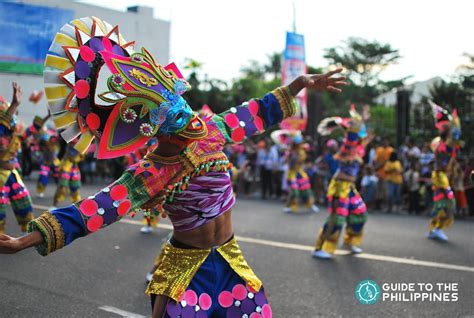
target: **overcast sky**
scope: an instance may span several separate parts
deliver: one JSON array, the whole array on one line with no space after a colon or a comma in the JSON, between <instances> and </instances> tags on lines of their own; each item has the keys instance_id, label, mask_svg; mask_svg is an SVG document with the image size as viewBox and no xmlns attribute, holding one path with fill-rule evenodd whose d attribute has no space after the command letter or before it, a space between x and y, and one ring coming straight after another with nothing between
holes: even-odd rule
<instances>
[{"instance_id":1,"label":"overcast sky","mask_svg":"<svg viewBox=\"0 0 474 318\"><path fill-rule=\"evenodd\" d=\"M437 75L448 76L455 72L457 66L466 61L462 56L463 51L474 54L474 0L435 0L427 1L405 0L390 1L378 0L341 0L337 1L305 0L241 0L237 1L223 0L157 0L153 1L139 0L101 0L99 5L124 11L128 6L140 4L154 7L155 17L171 21L171 59L181 65L187 56L204 63L204 70L210 77L228 80L238 75L240 68L252 59L265 62L267 54L283 50L285 43L285 31L291 31L293 18L292 3L296 5L296 31L305 35L307 64L317 67L324 67L328 65L323 56L323 49L338 45L350 36L354 36L387 43L398 49L403 57L399 63L387 69L383 74L383 78L387 80L413 75L413 80L425 80ZM98 4L97 0L84 0L83 2Z\"/></svg>"}]
</instances>

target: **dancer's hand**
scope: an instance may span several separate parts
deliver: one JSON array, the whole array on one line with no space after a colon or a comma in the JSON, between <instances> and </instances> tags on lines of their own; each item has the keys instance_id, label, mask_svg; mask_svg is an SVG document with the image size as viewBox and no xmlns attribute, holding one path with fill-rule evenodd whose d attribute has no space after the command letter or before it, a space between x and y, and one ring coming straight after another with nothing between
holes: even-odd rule
<instances>
[{"instance_id":1,"label":"dancer's hand","mask_svg":"<svg viewBox=\"0 0 474 318\"><path fill-rule=\"evenodd\" d=\"M19 238L10 237L10 236L4 234L0 234L0 253L5 254L13 254L18 252L22 250L21 245L22 245L19 239Z\"/></svg>"},{"instance_id":2,"label":"dancer's hand","mask_svg":"<svg viewBox=\"0 0 474 318\"><path fill-rule=\"evenodd\" d=\"M44 239L39 231L34 231L26 235L19 238L15 238L4 234L0 234L0 254L13 254L30 247L39 245L43 243Z\"/></svg>"},{"instance_id":3,"label":"dancer's hand","mask_svg":"<svg viewBox=\"0 0 474 318\"><path fill-rule=\"evenodd\" d=\"M19 105L20 105L22 98L22 91L20 86L17 82L13 82L12 85L13 90L13 94L11 103L11 107L15 107Z\"/></svg>"},{"instance_id":4,"label":"dancer's hand","mask_svg":"<svg viewBox=\"0 0 474 318\"><path fill-rule=\"evenodd\" d=\"M338 93L342 92L342 89L340 87L348 85L345 76L340 76L334 77L334 75L342 72L343 68L339 68L335 70L328 72L324 74L308 74L302 75L297 78L291 83L288 86L292 95L295 96L304 88L319 91L326 91Z\"/></svg>"}]
</instances>

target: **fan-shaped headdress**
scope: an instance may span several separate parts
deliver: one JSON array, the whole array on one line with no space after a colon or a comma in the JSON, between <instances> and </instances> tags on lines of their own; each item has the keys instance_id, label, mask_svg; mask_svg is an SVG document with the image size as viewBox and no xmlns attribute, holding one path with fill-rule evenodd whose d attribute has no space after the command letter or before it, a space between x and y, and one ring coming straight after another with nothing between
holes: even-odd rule
<instances>
[{"instance_id":1,"label":"fan-shaped headdress","mask_svg":"<svg viewBox=\"0 0 474 318\"><path fill-rule=\"evenodd\" d=\"M359 134L362 138L366 133L363 117L356 111L355 105L351 105L349 112L350 116L349 118L345 118L337 116L324 118L319 124L317 128L318 133L324 136L330 135L334 130L338 129L342 129L349 132L353 132Z\"/></svg>"},{"instance_id":2,"label":"fan-shaped headdress","mask_svg":"<svg viewBox=\"0 0 474 318\"><path fill-rule=\"evenodd\" d=\"M271 133L271 137L274 143L275 143L279 145L288 145L290 142L302 137L301 132L302 131L296 130L290 130L283 129L279 130L276 130Z\"/></svg>"},{"instance_id":3,"label":"fan-shaped headdress","mask_svg":"<svg viewBox=\"0 0 474 318\"><path fill-rule=\"evenodd\" d=\"M460 140L461 136L461 124L459 116L457 110L453 109L451 113L446 109L438 105L431 101L429 101L432 109L436 128L441 132L450 129L449 141L448 143L454 148L453 153L459 150L463 145L463 141ZM439 147L442 143L441 137L438 136L433 139L430 146L433 151L440 151Z\"/></svg>"},{"instance_id":4,"label":"fan-shaped headdress","mask_svg":"<svg viewBox=\"0 0 474 318\"><path fill-rule=\"evenodd\" d=\"M431 101L428 102L430 103L435 121L435 125L437 129L442 130L445 128L443 127L448 127L451 125L452 117L450 113L445 109Z\"/></svg>"},{"instance_id":5,"label":"fan-shaped headdress","mask_svg":"<svg viewBox=\"0 0 474 318\"><path fill-rule=\"evenodd\" d=\"M125 41L117 28L95 17L87 17L74 20L63 26L54 39L45 62L44 80L46 86L45 90L49 105L56 127L63 130L60 135L68 142L76 140L75 148L83 154L93 141L97 142L96 154L97 158L109 158L122 156L141 147L154 135L175 135L190 139L198 139L207 136L207 127L193 112L181 95L190 87L174 63L164 67L158 63L146 49L142 48L140 53L134 52L133 43Z\"/></svg>"}]
</instances>

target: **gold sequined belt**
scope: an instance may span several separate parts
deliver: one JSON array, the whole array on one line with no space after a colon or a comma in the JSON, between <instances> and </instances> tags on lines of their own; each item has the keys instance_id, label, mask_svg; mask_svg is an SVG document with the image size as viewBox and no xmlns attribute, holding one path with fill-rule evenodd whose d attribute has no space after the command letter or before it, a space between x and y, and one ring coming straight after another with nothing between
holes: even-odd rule
<instances>
[{"instance_id":1,"label":"gold sequined belt","mask_svg":"<svg viewBox=\"0 0 474 318\"><path fill-rule=\"evenodd\" d=\"M213 249L180 248L172 245L170 242L166 242L163 246L162 250L156 261L157 267L149 284L146 290L146 294L164 295L178 301L186 289L201 266L210 254ZM236 240L232 237L229 241L214 249L221 255L235 273L241 277L247 284L257 291L262 287L262 283L247 263Z\"/></svg>"},{"instance_id":2,"label":"gold sequined belt","mask_svg":"<svg viewBox=\"0 0 474 318\"><path fill-rule=\"evenodd\" d=\"M168 243L169 243L174 247L182 249L199 249L198 247L192 246L182 242L178 240L173 236L171 236L168 241ZM234 239L234 235L231 235L229 239L222 244L220 245L224 245L233 239Z\"/></svg>"}]
</instances>

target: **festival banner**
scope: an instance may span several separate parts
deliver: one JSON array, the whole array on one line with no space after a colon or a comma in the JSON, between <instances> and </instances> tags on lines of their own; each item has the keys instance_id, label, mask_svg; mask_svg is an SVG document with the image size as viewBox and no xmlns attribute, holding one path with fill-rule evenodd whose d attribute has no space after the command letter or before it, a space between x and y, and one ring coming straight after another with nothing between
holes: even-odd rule
<instances>
[{"instance_id":1,"label":"festival banner","mask_svg":"<svg viewBox=\"0 0 474 318\"><path fill-rule=\"evenodd\" d=\"M74 11L70 10L10 2L0 2L0 72L42 74L44 61L52 41L57 31L66 23L73 19Z\"/></svg>"},{"instance_id":2,"label":"festival banner","mask_svg":"<svg viewBox=\"0 0 474 318\"><path fill-rule=\"evenodd\" d=\"M287 85L300 75L307 73L307 68L305 58L304 36L300 34L289 32L286 33L286 47L283 55L282 72L282 84ZM298 130L305 130L307 121L307 93L305 89L295 98L298 104L298 113L293 117L287 119L282 122L281 126L283 129Z\"/></svg>"}]
</instances>

